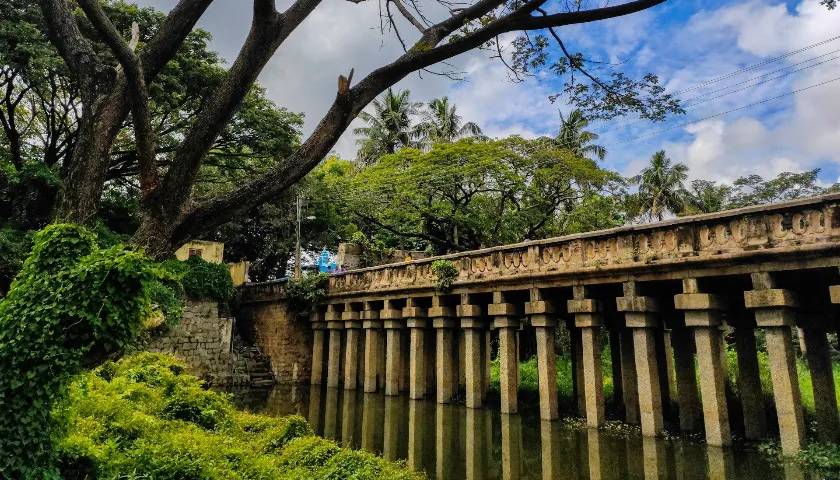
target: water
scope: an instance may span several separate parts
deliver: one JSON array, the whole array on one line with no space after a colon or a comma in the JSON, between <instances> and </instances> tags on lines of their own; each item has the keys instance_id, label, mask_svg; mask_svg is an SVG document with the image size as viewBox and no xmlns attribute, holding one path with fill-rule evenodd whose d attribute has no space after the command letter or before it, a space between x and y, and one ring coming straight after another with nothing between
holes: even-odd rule
<instances>
[{"instance_id":1,"label":"water","mask_svg":"<svg viewBox=\"0 0 840 480\"><path fill-rule=\"evenodd\" d=\"M503 415L491 408L475 410L456 405L442 405L426 400L409 400L406 396L393 397L317 387L297 387L279 386L269 390L254 390L235 393L235 400L241 406L253 411L276 416L299 414L307 418L316 433L351 448L369 450L392 460L404 459L410 468L424 471L430 479L517 479L602 480L623 479L802 480L811 478L793 464L776 466L754 451L737 449L723 450L682 439L670 440L643 438L636 433L622 434L576 429L562 423L542 421L534 415Z\"/></svg>"}]
</instances>

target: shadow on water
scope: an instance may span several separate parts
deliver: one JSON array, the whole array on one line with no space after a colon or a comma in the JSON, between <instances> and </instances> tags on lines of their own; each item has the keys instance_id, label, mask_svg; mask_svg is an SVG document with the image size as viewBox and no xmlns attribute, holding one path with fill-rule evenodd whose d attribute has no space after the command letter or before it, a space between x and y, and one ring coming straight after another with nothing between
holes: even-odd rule
<instances>
[{"instance_id":1,"label":"shadow on water","mask_svg":"<svg viewBox=\"0 0 840 480\"><path fill-rule=\"evenodd\" d=\"M275 416L299 414L307 418L316 433L351 448L371 451L391 460L403 459L410 468L424 472L432 479L469 479L486 480L503 479L616 480L620 479L731 480L805 480L811 478L793 464L779 466L771 463L755 451L715 448L685 440L666 440L572 428L560 422L543 421L530 415L506 415L492 409L469 409L459 405L441 405L429 400L409 400L406 396L388 397L384 395L306 386L278 386L271 390L238 391L234 395L238 405L253 411Z\"/></svg>"}]
</instances>

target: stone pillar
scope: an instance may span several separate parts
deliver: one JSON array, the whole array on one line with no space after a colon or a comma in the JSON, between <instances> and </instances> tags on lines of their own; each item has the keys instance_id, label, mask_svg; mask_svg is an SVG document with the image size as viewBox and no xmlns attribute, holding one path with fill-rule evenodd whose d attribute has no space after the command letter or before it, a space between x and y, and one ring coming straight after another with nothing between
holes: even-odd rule
<instances>
[{"instance_id":1,"label":"stone pillar","mask_svg":"<svg viewBox=\"0 0 840 480\"><path fill-rule=\"evenodd\" d=\"M617 406L623 398L622 383L621 350L620 331L618 327L614 326L608 326L609 341L611 362L611 367L613 382L613 401Z\"/></svg>"},{"instance_id":2,"label":"stone pillar","mask_svg":"<svg viewBox=\"0 0 840 480\"><path fill-rule=\"evenodd\" d=\"M384 326L386 334L386 360L385 383L385 394L389 396L399 395L400 391L400 382L402 362L402 348L401 333L402 323L401 310L394 308L392 300L386 300L385 304L380 316L384 321Z\"/></svg>"},{"instance_id":3,"label":"stone pillar","mask_svg":"<svg viewBox=\"0 0 840 480\"><path fill-rule=\"evenodd\" d=\"M455 308L443 305L441 296L434 296L432 300L432 306L427 313L432 320L436 337L435 366L436 398L437 402L443 404L450 403L455 394L458 378L457 346L455 336Z\"/></svg>"},{"instance_id":4,"label":"stone pillar","mask_svg":"<svg viewBox=\"0 0 840 480\"><path fill-rule=\"evenodd\" d=\"M692 432L698 429L699 423L699 404L694 354L695 348L691 330L686 328L674 328L671 336L674 349L674 365L676 381L676 391L679 413L680 430L684 432Z\"/></svg>"},{"instance_id":5,"label":"stone pillar","mask_svg":"<svg viewBox=\"0 0 840 480\"><path fill-rule=\"evenodd\" d=\"M323 437L334 440L338 440L338 390L334 388L328 388L326 393L324 413L324 424Z\"/></svg>"},{"instance_id":6,"label":"stone pillar","mask_svg":"<svg viewBox=\"0 0 840 480\"><path fill-rule=\"evenodd\" d=\"M475 409L467 409L465 415L465 430L464 434L465 460L465 478L468 480L482 480L487 477L489 468L487 460L489 445L486 445L485 438L485 423L484 419L485 413L483 410ZM452 471L445 471L437 478L447 478L447 474L452 474ZM444 426L441 430L446 430Z\"/></svg>"},{"instance_id":7,"label":"stone pillar","mask_svg":"<svg viewBox=\"0 0 840 480\"><path fill-rule=\"evenodd\" d=\"M543 300L542 293L539 289L533 288L530 293L530 302L525 305L525 312L535 330L538 368L538 380L540 403L540 417L544 420L554 420L559 418L557 391L556 364L556 354L554 344L554 335L556 324L556 319L553 305Z\"/></svg>"},{"instance_id":8,"label":"stone pillar","mask_svg":"<svg viewBox=\"0 0 840 480\"><path fill-rule=\"evenodd\" d=\"M738 387L744 421L744 435L747 440L756 440L764 438L767 430L766 413L758 363L755 334L752 325L743 323L735 328L735 337L738 368Z\"/></svg>"},{"instance_id":9,"label":"stone pillar","mask_svg":"<svg viewBox=\"0 0 840 480\"><path fill-rule=\"evenodd\" d=\"M575 327L574 321L571 321L568 326L570 337L571 359L572 369L573 395L576 407L576 413L580 416L585 416L585 397L583 365L583 356L581 336L581 330Z\"/></svg>"},{"instance_id":10,"label":"stone pillar","mask_svg":"<svg viewBox=\"0 0 840 480\"><path fill-rule=\"evenodd\" d=\"M464 331L457 327L458 327L456 318L456 326L455 334L457 335L458 349L458 389L464 389L466 385L466 371L465 367L466 363L465 350L465 338Z\"/></svg>"},{"instance_id":11,"label":"stone pillar","mask_svg":"<svg viewBox=\"0 0 840 480\"><path fill-rule=\"evenodd\" d=\"M382 335L381 331L382 323L380 320L380 312L372 308L370 302L366 302L365 309L362 313L363 327L365 332L364 369L364 380L363 384L364 392L369 393L378 391L378 379L383 373L379 370L380 364L379 358L382 354Z\"/></svg>"},{"instance_id":12,"label":"stone pillar","mask_svg":"<svg viewBox=\"0 0 840 480\"><path fill-rule=\"evenodd\" d=\"M501 413L513 414L518 412L518 388L519 378L518 355L516 344L516 334L520 324L519 318L521 311L517 306L511 303L506 303L503 292L494 292L494 303L488 306L488 315L493 318L494 328L498 330L499 340L500 386Z\"/></svg>"},{"instance_id":13,"label":"stone pillar","mask_svg":"<svg viewBox=\"0 0 840 480\"><path fill-rule=\"evenodd\" d=\"M521 478L522 474L522 462L523 458L522 445L522 432L521 419L518 415L502 413L501 418L502 476L502 480L517 480ZM515 334L512 339L515 341Z\"/></svg>"},{"instance_id":14,"label":"stone pillar","mask_svg":"<svg viewBox=\"0 0 840 480\"><path fill-rule=\"evenodd\" d=\"M354 395L352 394L345 393L342 400L342 405L341 414L342 418L341 435L341 443L347 448L353 449L357 448L356 441L356 430L355 428L357 416L357 403Z\"/></svg>"},{"instance_id":15,"label":"stone pillar","mask_svg":"<svg viewBox=\"0 0 840 480\"><path fill-rule=\"evenodd\" d=\"M402 428L404 417L404 412L401 406L402 399L391 396L386 396L384 400L383 443L382 455L386 460L395 461L400 457L399 446L401 442L401 435L405 433Z\"/></svg>"},{"instance_id":16,"label":"stone pillar","mask_svg":"<svg viewBox=\"0 0 840 480\"><path fill-rule=\"evenodd\" d=\"M410 298L407 303L407 305L403 310L403 316L410 331L409 368L409 397L412 399L421 399L425 397L426 391L427 376L426 369L426 358L425 331L427 324L427 312L425 308L417 306L415 300Z\"/></svg>"},{"instance_id":17,"label":"stone pillar","mask_svg":"<svg viewBox=\"0 0 840 480\"><path fill-rule=\"evenodd\" d=\"M766 332L766 341L779 427L782 451L784 455L791 456L797 454L805 444L805 429L796 364L796 355L792 340L791 330L795 325L795 317L794 308L799 306L792 291L777 288L771 274L763 272L752 274L753 291L744 291L745 307L755 312L756 324Z\"/></svg>"},{"instance_id":18,"label":"stone pillar","mask_svg":"<svg viewBox=\"0 0 840 480\"><path fill-rule=\"evenodd\" d=\"M660 310L654 298L637 295L637 286L635 282L631 281L623 284L624 296L617 298L617 307L619 312L624 312L627 327L632 329L634 349L640 419L643 436L658 436L663 433L664 425L662 406L662 399L659 376L659 368L656 361L656 340L658 321L655 314Z\"/></svg>"},{"instance_id":19,"label":"stone pillar","mask_svg":"<svg viewBox=\"0 0 840 480\"><path fill-rule=\"evenodd\" d=\"M573 299L568 301L568 312L575 315L575 327L580 330L581 338L581 363L583 371L582 379L585 404L585 415L587 419L587 425L592 428L600 428L605 422L605 402L603 392L603 378L601 362L601 328L603 324L602 308L600 302L587 297L589 292L585 286L574 286L573 291Z\"/></svg>"},{"instance_id":20,"label":"stone pillar","mask_svg":"<svg viewBox=\"0 0 840 480\"><path fill-rule=\"evenodd\" d=\"M327 324L324 321L324 316L322 312L314 311L310 317L313 334L312 366L310 380L311 385L322 385L324 378L325 349L326 331Z\"/></svg>"},{"instance_id":21,"label":"stone pillar","mask_svg":"<svg viewBox=\"0 0 840 480\"><path fill-rule=\"evenodd\" d=\"M363 398L363 404L361 440L361 448L371 453L377 453L376 440L382 426L383 419L381 417L382 409L379 404L380 397L377 395L366 393Z\"/></svg>"},{"instance_id":22,"label":"stone pillar","mask_svg":"<svg viewBox=\"0 0 840 480\"><path fill-rule=\"evenodd\" d=\"M344 326L340 313L335 305L329 305L326 314L327 328L329 331L329 346L328 357L327 380L327 386L331 388L337 388L340 383L341 367L342 337L341 333Z\"/></svg>"},{"instance_id":23,"label":"stone pillar","mask_svg":"<svg viewBox=\"0 0 840 480\"><path fill-rule=\"evenodd\" d=\"M352 309L352 304L347 303L342 314L342 319L345 323L345 351L344 374L344 390L355 390L357 386L359 363L359 352L361 336L361 330L360 313Z\"/></svg>"},{"instance_id":24,"label":"stone pillar","mask_svg":"<svg viewBox=\"0 0 840 480\"><path fill-rule=\"evenodd\" d=\"M807 346L806 357L811 375L811 380L814 400L817 425L817 434L820 440L826 442L837 442L840 431L840 425L838 425L838 413L837 404L830 352L826 332L818 321L811 321L813 326L806 326L801 330Z\"/></svg>"},{"instance_id":25,"label":"stone pillar","mask_svg":"<svg viewBox=\"0 0 840 480\"><path fill-rule=\"evenodd\" d=\"M423 467L423 463L425 438L425 419L426 415L425 408L425 402L410 400L408 410L408 453L406 461L407 467L414 471L422 471Z\"/></svg>"},{"instance_id":26,"label":"stone pillar","mask_svg":"<svg viewBox=\"0 0 840 480\"><path fill-rule=\"evenodd\" d=\"M482 346L484 342L484 326L480 319L482 315L481 306L469 304L469 295L462 295L461 304L456 307L456 312L460 320L465 339L464 343L466 403L466 408L481 408L483 404L484 394L482 377L483 373L482 365L483 361Z\"/></svg>"},{"instance_id":27,"label":"stone pillar","mask_svg":"<svg viewBox=\"0 0 840 480\"><path fill-rule=\"evenodd\" d=\"M674 300L676 309L684 311L686 328L693 328L700 376L700 385L706 440L709 445L717 447L731 445L731 438L728 413L725 395L725 366L720 353L721 337L721 312L724 308L722 300L717 296L699 292L697 279L683 279L683 293L676 295Z\"/></svg>"},{"instance_id":28,"label":"stone pillar","mask_svg":"<svg viewBox=\"0 0 840 480\"><path fill-rule=\"evenodd\" d=\"M622 327L620 332L621 378L624 412L624 419L627 424L639 424L639 412L637 380L635 361L635 350L633 340L633 334L631 329Z\"/></svg>"}]
</instances>

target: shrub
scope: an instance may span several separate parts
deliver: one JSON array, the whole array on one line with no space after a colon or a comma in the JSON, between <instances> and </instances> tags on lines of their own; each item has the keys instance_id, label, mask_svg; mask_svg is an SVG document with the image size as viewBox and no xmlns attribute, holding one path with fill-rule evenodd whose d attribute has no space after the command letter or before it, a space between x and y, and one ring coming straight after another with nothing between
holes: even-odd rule
<instances>
[{"instance_id":1,"label":"shrub","mask_svg":"<svg viewBox=\"0 0 840 480\"><path fill-rule=\"evenodd\" d=\"M78 378L71 386L69 395L55 412L67 421L69 433L60 441L63 475L69 480L86 478L153 478L157 480L206 479L305 479L331 478L386 479L419 478L398 465L365 453L346 450L329 441L314 436L306 421L300 416L276 418L235 411L226 394L204 390L200 379L184 373L184 367L177 360L161 354L141 353L103 366Z\"/></svg>"},{"instance_id":2,"label":"shrub","mask_svg":"<svg viewBox=\"0 0 840 480\"><path fill-rule=\"evenodd\" d=\"M287 303L292 310L299 313L305 313L310 311L315 306L319 304L326 295L329 277L325 272L312 275L304 275L297 279L293 278L288 280L284 286L284 292Z\"/></svg>"},{"instance_id":3,"label":"shrub","mask_svg":"<svg viewBox=\"0 0 840 480\"><path fill-rule=\"evenodd\" d=\"M449 260L442 259L433 261L430 268L437 278L436 283L436 289L441 292L448 292L451 290L453 282L457 279L459 273L457 267Z\"/></svg>"},{"instance_id":4,"label":"shrub","mask_svg":"<svg viewBox=\"0 0 840 480\"><path fill-rule=\"evenodd\" d=\"M0 419L0 478L57 478L51 439L59 433L50 415L51 406L62 397L68 380L86 366L96 364L126 348L140 333L144 320L150 316L155 308L149 293L152 286L169 277L155 264L138 252L119 246L103 249L97 245L95 235L83 227L60 224L50 226L35 235L33 249L11 286L7 297L0 301L0 402L5 412Z\"/></svg>"},{"instance_id":5,"label":"shrub","mask_svg":"<svg viewBox=\"0 0 840 480\"><path fill-rule=\"evenodd\" d=\"M235 293L229 269L226 265L208 262L198 256L194 256L185 261L171 260L164 262L164 267L177 275L187 296L194 299L204 299L215 300L221 303L226 303L230 301Z\"/></svg>"}]
</instances>

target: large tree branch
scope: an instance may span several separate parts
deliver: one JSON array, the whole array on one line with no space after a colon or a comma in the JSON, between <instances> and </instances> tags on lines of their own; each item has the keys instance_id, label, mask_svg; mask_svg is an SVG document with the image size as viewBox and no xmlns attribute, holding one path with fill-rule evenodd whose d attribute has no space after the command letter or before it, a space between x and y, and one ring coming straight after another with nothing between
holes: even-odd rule
<instances>
[{"instance_id":1,"label":"large tree branch","mask_svg":"<svg viewBox=\"0 0 840 480\"><path fill-rule=\"evenodd\" d=\"M209 200L190 211L181 221L173 236L176 243L228 221L236 215L264 202L297 182L326 156L353 119L374 98L410 73L478 47L498 35L520 29L539 29L601 20L631 14L662 3L667 0L639 0L616 6L535 17L530 15L547 0L530 0L513 12L489 23L468 34L441 45L442 40L469 22L490 13L503 3L499 0L482 0L441 22L428 28L415 45L395 61L372 72L356 86L337 95L336 99L311 136L284 163L228 194Z\"/></svg>"},{"instance_id":2,"label":"large tree branch","mask_svg":"<svg viewBox=\"0 0 840 480\"><path fill-rule=\"evenodd\" d=\"M175 155L174 163L165 176L161 185L159 195L172 217L179 212L171 210L182 208L189 196L199 168L208 150L230 120L262 70L280 45L319 4L321 0L298 0L281 14L276 11L271 0L254 0L254 17L249 34L226 78L200 113Z\"/></svg>"},{"instance_id":3,"label":"large tree branch","mask_svg":"<svg viewBox=\"0 0 840 480\"><path fill-rule=\"evenodd\" d=\"M102 9L99 0L77 0L84 12L122 67L128 84L129 102L132 114L140 175L141 195L145 199L157 185L158 178L155 157L155 146L154 133L151 127L151 117L149 109L149 96L140 59L121 35ZM133 29L138 28L135 22ZM134 36L138 35L135 30Z\"/></svg>"},{"instance_id":4,"label":"large tree branch","mask_svg":"<svg viewBox=\"0 0 840 480\"><path fill-rule=\"evenodd\" d=\"M66 0L41 0L40 5L47 27L49 37L78 83L82 94L91 98L95 95L99 74L103 67L92 47L83 35L69 5Z\"/></svg>"}]
</instances>

